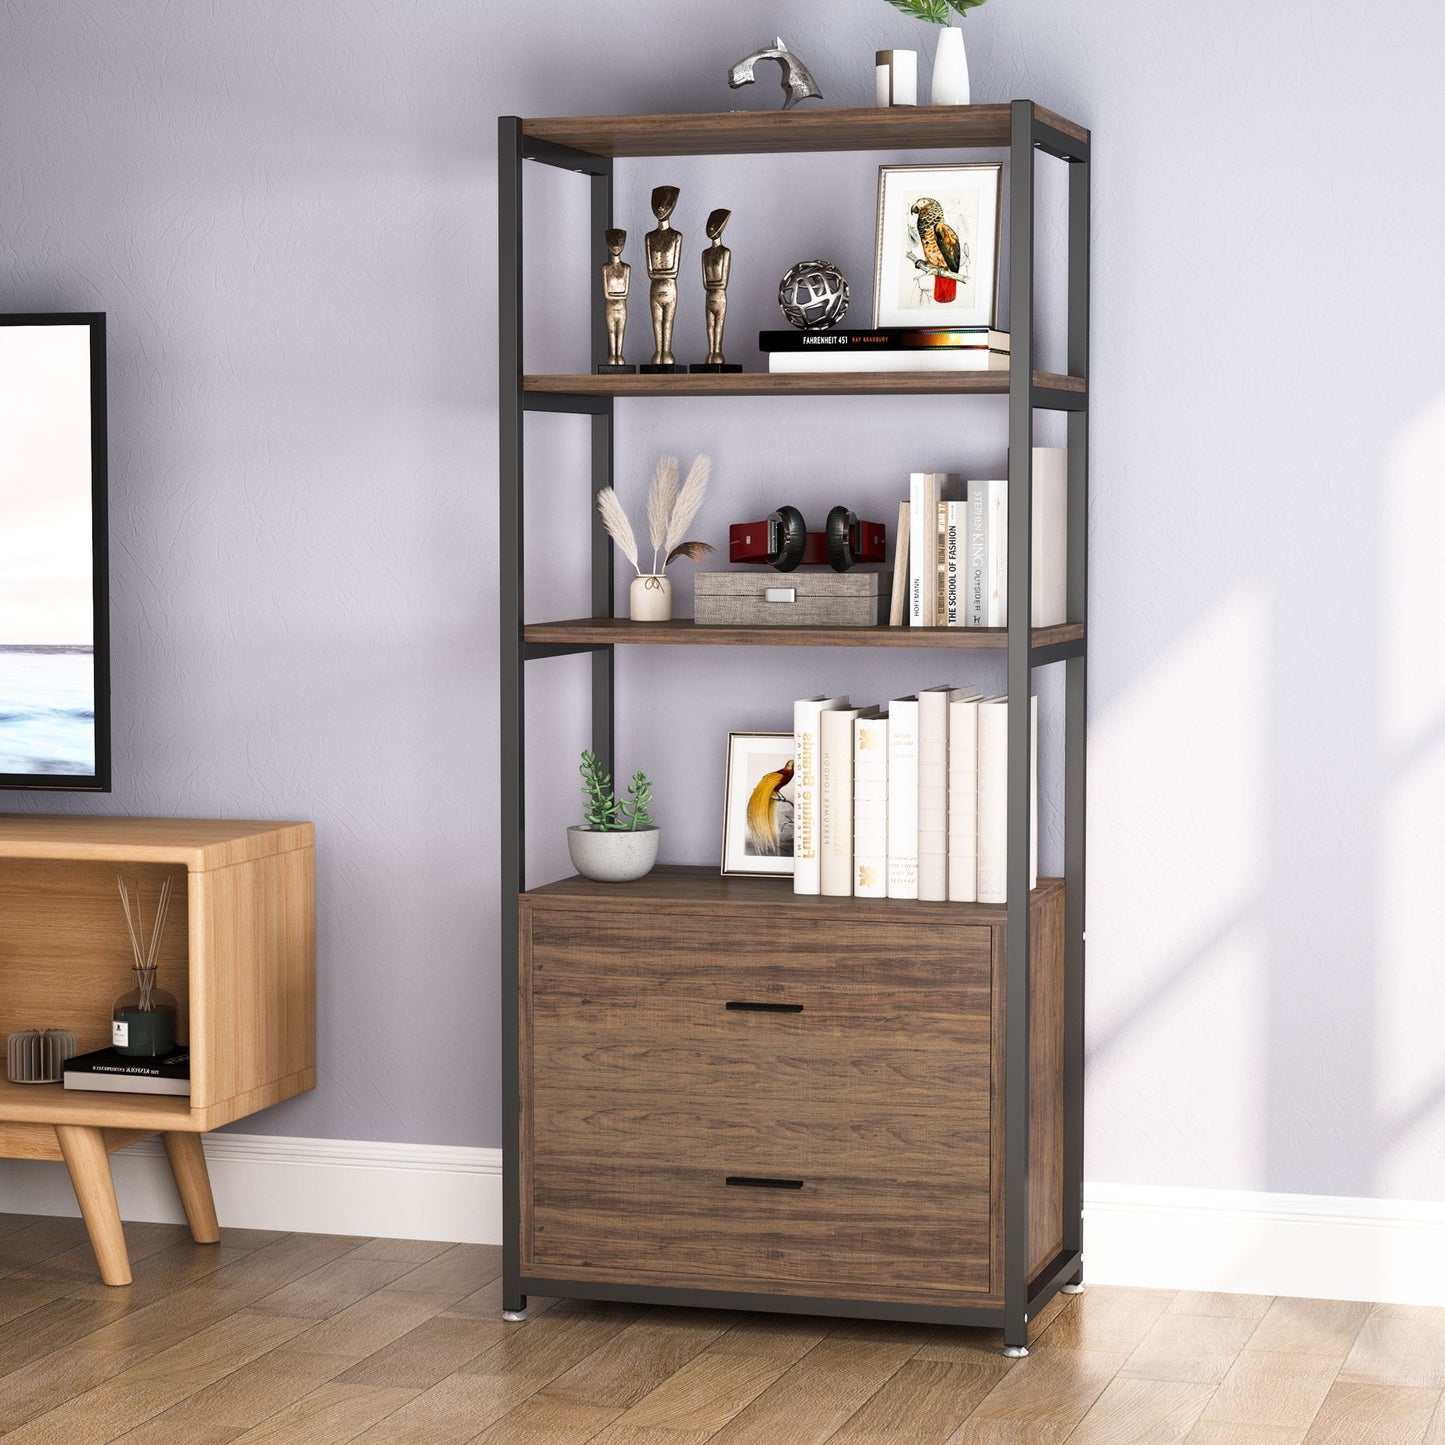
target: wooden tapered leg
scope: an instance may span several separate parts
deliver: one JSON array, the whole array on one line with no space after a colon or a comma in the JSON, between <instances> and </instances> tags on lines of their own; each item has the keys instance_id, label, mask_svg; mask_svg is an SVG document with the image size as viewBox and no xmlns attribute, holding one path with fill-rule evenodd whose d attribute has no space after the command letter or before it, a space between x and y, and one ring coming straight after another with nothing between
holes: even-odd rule
<instances>
[{"instance_id":1,"label":"wooden tapered leg","mask_svg":"<svg viewBox=\"0 0 1445 1445\"><path fill-rule=\"evenodd\" d=\"M132 1278L103 1131L98 1127L55 1125L56 1132L103 1282L113 1286L130 1285Z\"/></svg>"},{"instance_id":2,"label":"wooden tapered leg","mask_svg":"<svg viewBox=\"0 0 1445 1445\"><path fill-rule=\"evenodd\" d=\"M193 1239L197 1244L216 1244L221 1238L200 1133L168 1132L161 1135Z\"/></svg>"}]
</instances>

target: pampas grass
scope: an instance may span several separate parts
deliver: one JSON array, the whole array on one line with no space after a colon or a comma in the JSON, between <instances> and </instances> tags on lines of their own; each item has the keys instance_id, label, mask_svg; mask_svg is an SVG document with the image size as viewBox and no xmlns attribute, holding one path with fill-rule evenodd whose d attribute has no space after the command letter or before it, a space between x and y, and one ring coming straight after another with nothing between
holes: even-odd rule
<instances>
[{"instance_id":1,"label":"pampas grass","mask_svg":"<svg viewBox=\"0 0 1445 1445\"><path fill-rule=\"evenodd\" d=\"M696 563L713 550L710 544L685 539L705 499L710 475L710 460L703 455L696 458L680 491L678 487L679 465L676 457L661 457L655 469L647 502L648 535L653 549L652 574L641 573L638 545L633 527L613 487L599 490L596 502L606 531L639 575L662 575L673 561L682 556ZM665 557L659 570L658 556Z\"/></svg>"},{"instance_id":2,"label":"pampas grass","mask_svg":"<svg viewBox=\"0 0 1445 1445\"><path fill-rule=\"evenodd\" d=\"M614 489L608 486L597 493L597 505L606 530L613 541L641 576L637 544L631 524Z\"/></svg>"},{"instance_id":3,"label":"pampas grass","mask_svg":"<svg viewBox=\"0 0 1445 1445\"><path fill-rule=\"evenodd\" d=\"M678 493L679 464L676 457L664 456L657 464L648 498L647 509L650 539L653 550L653 569L656 573L658 556L665 544Z\"/></svg>"},{"instance_id":4,"label":"pampas grass","mask_svg":"<svg viewBox=\"0 0 1445 1445\"><path fill-rule=\"evenodd\" d=\"M683 542L699 511L706 494L710 475L710 460L704 456L698 456L692 465L681 491L678 495L667 527L665 546L670 552Z\"/></svg>"}]
</instances>

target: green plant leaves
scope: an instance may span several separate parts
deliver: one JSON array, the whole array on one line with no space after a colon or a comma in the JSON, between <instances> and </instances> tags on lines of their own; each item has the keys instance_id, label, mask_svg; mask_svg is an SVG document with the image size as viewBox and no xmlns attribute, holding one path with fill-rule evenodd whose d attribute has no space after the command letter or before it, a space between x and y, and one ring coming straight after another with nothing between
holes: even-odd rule
<instances>
[{"instance_id":1,"label":"green plant leaves","mask_svg":"<svg viewBox=\"0 0 1445 1445\"><path fill-rule=\"evenodd\" d=\"M943 25L949 23L954 12L963 17L971 9L983 4L986 0L886 0L894 7L910 17L929 23Z\"/></svg>"},{"instance_id":2,"label":"green plant leaves","mask_svg":"<svg viewBox=\"0 0 1445 1445\"><path fill-rule=\"evenodd\" d=\"M650 781L640 770L632 776L627 800L617 800L611 775L604 772L595 753L588 750L582 753L579 772L583 779L586 802L585 822L598 831L634 831L655 825L649 810L653 798Z\"/></svg>"}]
</instances>

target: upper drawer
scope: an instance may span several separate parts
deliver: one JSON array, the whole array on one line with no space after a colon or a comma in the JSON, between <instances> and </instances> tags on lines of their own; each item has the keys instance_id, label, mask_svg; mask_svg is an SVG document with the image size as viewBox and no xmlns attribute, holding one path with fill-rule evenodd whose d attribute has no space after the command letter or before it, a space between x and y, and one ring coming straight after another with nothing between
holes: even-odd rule
<instances>
[{"instance_id":1,"label":"upper drawer","mask_svg":"<svg viewBox=\"0 0 1445 1445\"><path fill-rule=\"evenodd\" d=\"M567 910L538 910L523 918L523 1035L532 1055L526 1072L560 1090L692 1088L750 1093L841 1092L851 1100L920 1108L946 1103L952 1090L987 1085L992 1024L992 931L983 927L877 926L856 933L842 923L770 929L760 913L672 916L577 915Z\"/></svg>"},{"instance_id":2,"label":"upper drawer","mask_svg":"<svg viewBox=\"0 0 1445 1445\"><path fill-rule=\"evenodd\" d=\"M546 909L523 911L524 950L530 943L530 992L535 999L571 1006L633 1010L643 1001L764 1003L812 1007L835 1020L940 1021L989 1014L992 991L991 929L974 925L944 930L927 925L891 925L854 929L846 921L790 927L759 912L659 916L603 914Z\"/></svg>"}]
</instances>

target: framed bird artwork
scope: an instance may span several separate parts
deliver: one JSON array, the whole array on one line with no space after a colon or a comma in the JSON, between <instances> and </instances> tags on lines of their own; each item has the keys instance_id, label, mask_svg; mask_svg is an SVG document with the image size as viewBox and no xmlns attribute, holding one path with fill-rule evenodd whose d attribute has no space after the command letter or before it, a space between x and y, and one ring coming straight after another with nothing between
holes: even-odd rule
<instances>
[{"instance_id":1,"label":"framed bird artwork","mask_svg":"<svg viewBox=\"0 0 1445 1445\"><path fill-rule=\"evenodd\" d=\"M997 327L1003 170L1000 164L935 164L880 167L873 326L878 327Z\"/></svg>"},{"instance_id":2,"label":"framed bird artwork","mask_svg":"<svg viewBox=\"0 0 1445 1445\"><path fill-rule=\"evenodd\" d=\"M730 733L728 738L722 867L724 876L792 876L794 869L794 733Z\"/></svg>"}]
</instances>

